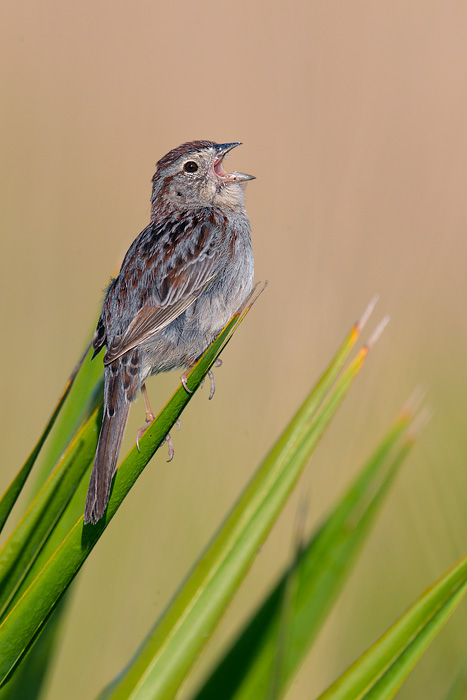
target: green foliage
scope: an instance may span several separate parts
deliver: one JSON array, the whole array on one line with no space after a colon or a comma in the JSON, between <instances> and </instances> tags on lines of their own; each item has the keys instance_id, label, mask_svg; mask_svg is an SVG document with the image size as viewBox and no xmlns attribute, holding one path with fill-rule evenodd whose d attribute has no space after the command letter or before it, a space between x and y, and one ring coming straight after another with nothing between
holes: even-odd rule
<instances>
[{"instance_id":1,"label":"green foliage","mask_svg":"<svg viewBox=\"0 0 467 700\"><path fill-rule=\"evenodd\" d=\"M63 596L135 482L193 395L179 387L140 441L140 453L135 447L124 459L116 475L106 515L98 524L83 527L82 512L100 424L102 387L100 368L83 355L84 367L55 428L36 481L35 496L17 526L0 551L0 699L11 700L16 697L39 699L45 670L52 661L63 610ZM100 694L100 700L161 700L174 698L239 587L322 436L365 361L376 335L349 361L368 313L349 333L331 363L273 447L159 619L125 670ZM308 542L300 533L293 561L195 695L194 700L272 700L283 696L335 602L401 464L417 435L415 410L406 410L401 414L343 496ZM387 633L320 696L321 700L390 699L464 594L467 587L467 559L463 559L420 599ZM0 502L0 530L4 524L67 398L81 363L77 365L37 445ZM189 375L189 388L195 391L247 313L248 308L229 323Z\"/></svg>"},{"instance_id":2,"label":"green foliage","mask_svg":"<svg viewBox=\"0 0 467 700\"><path fill-rule=\"evenodd\" d=\"M326 691L317 700L352 700L357 697L366 700L386 700L393 697L408 674L463 597L467 589L467 557L464 557L433 586L429 588L415 605L359 659Z\"/></svg>"},{"instance_id":3,"label":"green foliage","mask_svg":"<svg viewBox=\"0 0 467 700\"><path fill-rule=\"evenodd\" d=\"M407 427L413 417L404 411L334 509L307 543L298 541L295 559L249 622L196 696L196 700L213 700L220 697L230 700L270 698L270 678L277 678L278 697L287 686L316 637L338 595L362 544L370 529L402 461L413 442L407 435Z\"/></svg>"},{"instance_id":4,"label":"green foliage","mask_svg":"<svg viewBox=\"0 0 467 700\"><path fill-rule=\"evenodd\" d=\"M6 578L3 593L5 604L10 603L10 609L0 625L0 679L3 684L22 660L56 606L137 478L158 448L192 396L180 387L140 441L140 453L135 447L121 465L116 477L106 516L95 526L82 527L83 501L72 498L85 474L87 483L97 442L100 409L95 409L65 450L53 472L0 553L0 571L4 569ZM203 378L229 340L244 315L234 318L205 353L190 374L190 383L193 391L198 388ZM21 559L23 569L17 565Z\"/></svg>"},{"instance_id":5,"label":"green foliage","mask_svg":"<svg viewBox=\"0 0 467 700\"><path fill-rule=\"evenodd\" d=\"M44 430L28 458L0 500L0 534L6 521L34 466L42 448L64 406L66 400L71 392L78 374L89 352L89 344L72 372ZM64 432L67 437L73 424L77 409L81 412L91 389L90 381L96 373L96 364L91 371L89 361L85 371L81 373L81 381L77 381L82 391L77 394L76 389L62 415L61 425L55 432L55 438L54 442L55 450L63 448L64 440ZM95 400L95 395L91 392L91 401ZM97 389L102 390L100 381ZM48 464L52 463L56 460L49 460ZM38 475L37 482L42 481ZM97 373L102 374L99 367ZM62 420L65 415L65 421Z\"/></svg>"},{"instance_id":6,"label":"green foliage","mask_svg":"<svg viewBox=\"0 0 467 700\"><path fill-rule=\"evenodd\" d=\"M358 333L354 328L326 371L259 468L207 548L198 561L160 620L155 625L130 665L103 694L102 698L152 698L156 699L173 698L199 653L211 635L275 521L315 447L362 365L367 354L366 347L360 352L333 387L334 381L358 337Z\"/></svg>"}]
</instances>

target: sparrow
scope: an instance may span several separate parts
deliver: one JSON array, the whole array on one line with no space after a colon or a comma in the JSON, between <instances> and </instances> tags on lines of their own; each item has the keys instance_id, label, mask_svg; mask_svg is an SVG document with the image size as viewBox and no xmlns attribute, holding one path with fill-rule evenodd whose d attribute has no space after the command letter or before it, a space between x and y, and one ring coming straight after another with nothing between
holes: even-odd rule
<instances>
[{"instance_id":1,"label":"sparrow","mask_svg":"<svg viewBox=\"0 0 467 700\"><path fill-rule=\"evenodd\" d=\"M229 173L224 170L223 159L239 142L219 144L211 141L198 140L182 144L160 159L152 181L151 221L133 242L125 256L118 276L112 280L106 292L93 343L94 357L104 348L104 395L103 418L86 500L84 523L96 523L105 513L131 405L142 392L145 401L147 424L155 419L149 404L145 383L149 376L175 369L185 369L182 381L187 391L186 372L197 360L250 295L253 286L254 264L249 222L244 205L244 186L253 176L235 171Z\"/></svg>"}]
</instances>

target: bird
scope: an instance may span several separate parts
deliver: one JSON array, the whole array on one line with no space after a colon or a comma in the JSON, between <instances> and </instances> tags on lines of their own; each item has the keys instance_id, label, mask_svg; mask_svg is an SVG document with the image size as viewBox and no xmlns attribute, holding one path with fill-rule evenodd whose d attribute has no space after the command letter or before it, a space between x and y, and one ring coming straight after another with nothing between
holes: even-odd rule
<instances>
[{"instance_id":1,"label":"bird","mask_svg":"<svg viewBox=\"0 0 467 700\"><path fill-rule=\"evenodd\" d=\"M255 177L245 173L224 171L223 158L241 142L218 143L205 140L185 142L158 160L152 182L150 223L133 242L125 256L118 275L108 286L93 341L94 357L104 348L104 396L103 417L85 504L84 524L97 523L105 513L131 405L141 393L145 401L147 425L154 419L145 384L149 376L175 369L185 369L182 381L187 392L186 373L248 298L253 287L254 265L250 224L245 208L244 185Z\"/></svg>"}]
</instances>

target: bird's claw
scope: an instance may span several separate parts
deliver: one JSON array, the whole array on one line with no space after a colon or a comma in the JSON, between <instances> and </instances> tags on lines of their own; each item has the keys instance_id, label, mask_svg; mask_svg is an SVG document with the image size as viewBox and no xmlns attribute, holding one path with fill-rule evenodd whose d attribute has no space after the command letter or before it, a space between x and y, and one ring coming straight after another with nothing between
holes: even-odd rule
<instances>
[{"instance_id":1,"label":"bird's claw","mask_svg":"<svg viewBox=\"0 0 467 700\"><path fill-rule=\"evenodd\" d=\"M213 397L215 392L215 388L214 375L211 369L210 371L209 369L208 374L210 381L210 391L208 399L211 400Z\"/></svg>"},{"instance_id":2,"label":"bird's claw","mask_svg":"<svg viewBox=\"0 0 467 700\"><path fill-rule=\"evenodd\" d=\"M209 399L210 401L213 397L215 392L215 388L214 377L212 370L208 370L208 374L210 381L211 386L210 390ZM185 390L190 394L194 393L193 390L190 390L187 385L187 375L188 369L181 377L181 382ZM217 368L222 366L222 360L219 358L217 358L214 363L213 366ZM204 379L200 382L200 387L204 387Z\"/></svg>"},{"instance_id":3,"label":"bird's claw","mask_svg":"<svg viewBox=\"0 0 467 700\"><path fill-rule=\"evenodd\" d=\"M167 442L168 446L168 453L169 457L167 461L167 462L171 462L174 456L174 449L170 433L167 433L166 437L164 442Z\"/></svg>"},{"instance_id":4,"label":"bird's claw","mask_svg":"<svg viewBox=\"0 0 467 700\"><path fill-rule=\"evenodd\" d=\"M164 441L165 442L167 442L168 446L168 453L169 457L167 461L167 462L171 462L174 456L174 449L170 433L167 433L166 437ZM181 426L181 422L179 418L175 422L176 426L177 424L177 429L180 430Z\"/></svg>"},{"instance_id":5,"label":"bird's claw","mask_svg":"<svg viewBox=\"0 0 467 700\"><path fill-rule=\"evenodd\" d=\"M190 394L195 393L187 387L187 375L184 373L181 377L181 382L185 390Z\"/></svg>"},{"instance_id":6,"label":"bird's claw","mask_svg":"<svg viewBox=\"0 0 467 700\"><path fill-rule=\"evenodd\" d=\"M155 416L151 413L153 412L148 412L146 415L146 420L145 424L138 429L136 439L136 444L138 452L140 452L140 450L139 441L155 419Z\"/></svg>"},{"instance_id":7,"label":"bird's claw","mask_svg":"<svg viewBox=\"0 0 467 700\"><path fill-rule=\"evenodd\" d=\"M210 401L213 397L215 393L215 388L214 375L211 369L210 371L209 369L208 374L210 381L211 386L209 395L209 399ZM222 360L219 358L217 358L214 363L214 367L218 368L222 366Z\"/></svg>"},{"instance_id":8,"label":"bird's claw","mask_svg":"<svg viewBox=\"0 0 467 700\"><path fill-rule=\"evenodd\" d=\"M139 441L146 431L149 426L150 425L145 424L138 429L136 439L136 444L138 452L140 452L140 450Z\"/></svg>"}]
</instances>

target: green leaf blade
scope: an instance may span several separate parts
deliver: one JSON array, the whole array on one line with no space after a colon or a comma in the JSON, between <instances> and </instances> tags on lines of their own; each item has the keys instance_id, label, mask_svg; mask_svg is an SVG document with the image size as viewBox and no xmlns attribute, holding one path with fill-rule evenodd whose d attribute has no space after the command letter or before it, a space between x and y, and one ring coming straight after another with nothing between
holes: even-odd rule
<instances>
[{"instance_id":1,"label":"green leaf blade","mask_svg":"<svg viewBox=\"0 0 467 700\"><path fill-rule=\"evenodd\" d=\"M4 615L5 611L46 541L93 459L96 447L100 420L100 411L96 408L91 417L65 452L56 468L0 552L0 614Z\"/></svg>"},{"instance_id":2,"label":"green leaf blade","mask_svg":"<svg viewBox=\"0 0 467 700\"><path fill-rule=\"evenodd\" d=\"M79 372L89 352L90 345L88 345L80 359L75 366L55 407L50 418L37 442L23 466L5 492L0 500L0 534L33 468L45 442L56 422L74 385ZM48 465L53 464L55 460L51 461L49 460L44 464ZM65 425L69 425L68 421ZM86 387L86 380L84 384Z\"/></svg>"},{"instance_id":3,"label":"green leaf blade","mask_svg":"<svg viewBox=\"0 0 467 700\"><path fill-rule=\"evenodd\" d=\"M394 696L403 681L430 643L435 635L445 623L467 590L467 557L464 557L433 586L427 590L415 605L338 679L320 696L318 700L354 700L358 698L385 700Z\"/></svg>"},{"instance_id":4,"label":"green leaf blade","mask_svg":"<svg viewBox=\"0 0 467 700\"><path fill-rule=\"evenodd\" d=\"M212 700L222 696L224 700L267 700L270 696L270 678L278 674L277 650L281 643L281 619L285 600L289 605L286 640L284 646L281 675L277 683L277 698L284 691L316 637L344 582L367 534L379 510L411 443L399 444L410 420L409 415L401 415L343 497L306 546L301 546L294 564L281 578L264 603L250 620L212 674L195 696L195 700ZM287 601L288 585L292 592Z\"/></svg>"},{"instance_id":5,"label":"green leaf blade","mask_svg":"<svg viewBox=\"0 0 467 700\"><path fill-rule=\"evenodd\" d=\"M364 696L362 700L389 700L393 698L416 663L463 598L467 589L467 580L455 590L447 600L422 628L412 641L385 672L382 676Z\"/></svg>"},{"instance_id":6,"label":"green leaf blade","mask_svg":"<svg viewBox=\"0 0 467 700\"><path fill-rule=\"evenodd\" d=\"M316 444L365 360L368 348L364 348L339 380L323 404L323 384L328 383L328 391L339 369L332 364L295 416L252 479L218 532L185 581L181 588L124 673L102 693L101 698L142 700L172 698L206 641L212 633L239 583L244 577L256 554L297 480ZM347 338L344 344L345 360L359 334L352 333L352 342ZM342 363L343 357L339 352L333 362Z\"/></svg>"},{"instance_id":7,"label":"green leaf blade","mask_svg":"<svg viewBox=\"0 0 467 700\"><path fill-rule=\"evenodd\" d=\"M28 575L20 582L13 599L14 607L10 604L5 618L0 626L0 684L5 683L27 652L73 579L76 575L128 492L165 437L167 432L193 396L180 387L140 441L141 453L134 448L125 459L117 473L105 518L96 525L83 528L82 515L76 520L76 500L72 497L76 489L69 493L73 504L54 525L64 538L51 555L46 538L41 538L42 550L33 552L37 559L30 558L35 575L33 579ZM190 374L194 389L198 388L204 376L219 354L223 350L246 313L234 318L205 353ZM88 468L93 459L98 431L92 424L92 420L97 420L97 413L80 430L80 437L86 436L86 447L89 451ZM53 491L53 481L41 491L43 499ZM31 522L27 515L22 526L30 531ZM65 453L73 452L76 440ZM79 507L80 514L84 509L84 500ZM94 446L88 447L93 436ZM50 539L56 544L56 539L51 534ZM19 540L21 546L29 540ZM60 478L65 478L59 469Z\"/></svg>"}]
</instances>

